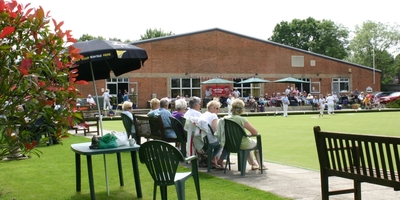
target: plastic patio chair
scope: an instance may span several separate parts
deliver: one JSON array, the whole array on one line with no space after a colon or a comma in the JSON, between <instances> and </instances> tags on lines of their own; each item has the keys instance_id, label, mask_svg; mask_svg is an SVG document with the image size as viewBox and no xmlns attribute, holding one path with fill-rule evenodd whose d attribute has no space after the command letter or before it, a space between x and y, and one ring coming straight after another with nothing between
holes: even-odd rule
<instances>
[{"instance_id":1,"label":"plastic patio chair","mask_svg":"<svg viewBox=\"0 0 400 200\"><path fill-rule=\"evenodd\" d=\"M179 150L170 144L164 141L157 140L154 140L143 143L139 150L139 156L140 162L145 164L148 170L154 181L153 199L156 200L157 187L160 187L161 196L163 200L167 199L167 186L175 185L178 199L181 200L185 199L185 182L189 177L193 176L197 194L197 198L200 200L201 198L198 171L197 156L193 156L185 158ZM187 163L191 162L191 172L177 172L177 169L180 162L185 162Z\"/></svg>"},{"instance_id":2,"label":"plastic patio chair","mask_svg":"<svg viewBox=\"0 0 400 200\"><path fill-rule=\"evenodd\" d=\"M170 116L171 124L172 128L176 134L177 138L177 143L178 141L181 145L181 151L184 156L186 156L186 144L187 140L186 138L187 134L185 130L184 131L182 123L179 120L174 117Z\"/></svg>"},{"instance_id":3,"label":"plastic patio chair","mask_svg":"<svg viewBox=\"0 0 400 200\"><path fill-rule=\"evenodd\" d=\"M132 133L131 130L132 125L134 124L133 120L131 120L128 116L123 113L120 113L121 117L125 130L128 135L128 139L130 135L132 139L133 137L137 142L136 133ZM133 114L133 118L135 121L135 117L133 113L132 116Z\"/></svg>"},{"instance_id":4,"label":"plastic patio chair","mask_svg":"<svg viewBox=\"0 0 400 200\"><path fill-rule=\"evenodd\" d=\"M213 152L220 148L220 145L215 146L211 146L210 147L208 138L207 136L203 138L204 142L203 150L207 152L207 172L210 172L211 166L211 161ZM208 127L212 135L214 135L214 132L209 123L208 126Z\"/></svg>"},{"instance_id":5,"label":"plastic patio chair","mask_svg":"<svg viewBox=\"0 0 400 200\"><path fill-rule=\"evenodd\" d=\"M241 176L245 176L246 170L246 164L248 156L249 153L254 150L258 150L259 152L260 162L263 162L262 149L261 135L253 136L251 136L247 135L243 127L242 127L237 123L231 120L227 119L225 119L224 131L225 133L225 144L224 148L228 151L227 160L228 163L230 163L230 153L237 153L238 155L238 168L240 172L241 170ZM243 137L257 137L257 145L253 148L244 150L240 149L241 142ZM259 164L261 168L261 173L263 173L263 163L259 163ZM224 173L226 173L227 165L225 165Z\"/></svg>"}]
</instances>

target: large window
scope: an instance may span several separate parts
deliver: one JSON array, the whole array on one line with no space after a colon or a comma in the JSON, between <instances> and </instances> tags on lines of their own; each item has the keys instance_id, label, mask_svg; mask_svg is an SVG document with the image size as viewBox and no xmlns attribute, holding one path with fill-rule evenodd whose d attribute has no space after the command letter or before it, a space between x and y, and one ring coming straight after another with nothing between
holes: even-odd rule
<instances>
[{"instance_id":1,"label":"large window","mask_svg":"<svg viewBox=\"0 0 400 200\"><path fill-rule=\"evenodd\" d=\"M110 78L112 79L107 79L106 86L107 84L107 89L109 89L110 96L111 95L117 95L119 89L122 93L125 90L129 91L129 78Z\"/></svg>"},{"instance_id":2,"label":"large window","mask_svg":"<svg viewBox=\"0 0 400 200\"><path fill-rule=\"evenodd\" d=\"M200 79L198 78L172 78L171 81L171 98L174 98L179 95L180 96L187 96L185 95L189 96L187 97L196 96L201 98L201 92Z\"/></svg>"},{"instance_id":3,"label":"large window","mask_svg":"<svg viewBox=\"0 0 400 200\"><path fill-rule=\"evenodd\" d=\"M313 91L312 88L310 90L311 85L311 83L310 85L311 79L309 78L299 78L300 80L308 82L306 83L297 83L296 82L295 87L297 87L300 92L307 91L305 92L309 93Z\"/></svg>"},{"instance_id":4,"label":"large window","mask_svg":"<svg viewBox=\"0 0 400 200\"><path fill-rule=\"evenodd\" d=\"M332 92L336 92L336 94L340 94L340 91L346 90L344 91L350 91L349 80L349 78L333 78L332 81Z\"/></svg>"},{"instance_id":5,"label":"large window","mask_svg":"<svg viewBox=\"0 0 400 200\"><path fill-rule=\"evenodd\" d=\"M257 97L261 96L260 86L264 83L253 83L239 84L237 83L247 79L244 79L238 78L233 80L235 82L234 84L234 88L237 88L240 93L240 96L243 97L247 97L252 96Z\"/></svg>"}]
</instances>

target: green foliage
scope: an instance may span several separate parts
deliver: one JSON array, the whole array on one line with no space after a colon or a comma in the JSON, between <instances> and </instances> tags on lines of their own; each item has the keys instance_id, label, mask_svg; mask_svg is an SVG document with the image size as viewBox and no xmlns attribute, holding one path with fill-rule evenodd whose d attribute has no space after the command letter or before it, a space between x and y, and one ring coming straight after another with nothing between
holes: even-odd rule
<instances>
[{"instance_id":1,"label":"green foliage","mask_svg":"<svg viewBox=\"0 0 400 200\"><path fill-rule=\"evenodd\" d=\"M173 35L175 34L171 32L164 32L163 30L154 28L155 29L147 29L145 34L140 36L142 38L139 40L144 40L154 38Z\"/></svg>"},{"instance_id":2,"label":"green foliage","mask_svg":"<svg viewBox=\"0 0 400 200\"><path fill-rule=\"evenodd\" d=\"M395 76L400 70L400 65L398 58L394 59L394 55L398 50L397 46L400 44L400 29L399 25L391 26L387 24L377 23L371 21L367 21L362 24L362 27L356 26L355 31L355 36L350 43L351 56L346 59L351 62L366 66L377 69L382 71L382 76L381 80L382 84L393 83Z\"/></svg>"},{"instance_id":3,"label":"green foliage","mask_svg":"<svg viewBox=\"0 0 400 200\"><path fill-rule=\"evenodd\" d=\"M288 45L294 47L320 54L340 59L346 58L347 54L348 37L349 31L341 25L337 25L333 22L329 20L325 20L319 21L310 17L304 20L294 19L290 22L283 21L279 24L276 25L273 31L273 34L269 40L282 44Z\"/></svg>"},{"instance_id":4,"label":"green foliage","mask_svg":"<svg viewBox=\"0 0 400 200\"><path fill-rule=\"evenodd\" d=\"M72 120L73 113L70 108L75 107L75 100L78 94L74 84L74 79L68 68L73 64L69 62L70 54L66 50L65 45L76 41L71 37L70 31L61 31L62 22L58 23L47 14L41 7L34 9L19 4L15 1L10 2L0 1L0 92L0 125L1 129L0 148L0 159L10 153L10 149L21 148L23 154L29 153L40 142L33 139L34 133L30 127L34 127L34 122L41 116L45 123L55 125L47 128L57 138L66 131ZM50 22L55 28L51 30ZM59 109L55 109L55 105L59 106Z\"/></svg>"},{"instance_id":5,"label":"green foliage","mask_svg":"<svg viewBox=\"0 0 400 200\"><path fill-rule=\"evenodd\" d=\"M77 41L88 41L96 39L105 40L105 38L101 36L93 36L88 34L83 34L79 39L78 37ZM118 41L120 41L119 39Z\"/></svg>"},{"instance_id":6,"label":"green foliage","mask_svg":"<svg viewBox=\"0 0 400 200\"><path fill-rule=\"evenodd\" d=\"M400 108L400 99L396 99L396 100L391 102L387 104L386 105L387 108Z\"/></svg>"}]
</instances>

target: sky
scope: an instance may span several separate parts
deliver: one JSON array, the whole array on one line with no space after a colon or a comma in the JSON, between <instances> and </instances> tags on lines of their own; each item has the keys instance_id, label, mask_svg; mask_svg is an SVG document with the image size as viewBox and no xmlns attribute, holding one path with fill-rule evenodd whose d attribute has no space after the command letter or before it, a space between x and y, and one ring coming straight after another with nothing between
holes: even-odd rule
<instances>
[{"instance_id":1,"label":"sky","mask_svg":"<svg viewBox=\"0 0 400 200\"><path fill-rule=\"evenodd\" d=\"M144 35L147 29L160 29L166 32L171 32L176 35L217 28L260 39L266 40L272 35L274 27L282 21L290 22L294 19L304 19L311 17L317 20L327 19L342 25L352 31L356 25L360 26L367 20L395 25L398 18L398 7L393 0L374 1L370 0L338 0L334 1L318 0L219 0L204 0L200 1L184 0L106 0L17 0L18 3L26 4L31 3L31 7L42 6L45 11L50 11L51 16L58 22L65 21L62 30L72 30L72 34L76 39L85 34L110 38L118 38L122 40L139 40L141 35Z\"/></svg>"}]
</instances>

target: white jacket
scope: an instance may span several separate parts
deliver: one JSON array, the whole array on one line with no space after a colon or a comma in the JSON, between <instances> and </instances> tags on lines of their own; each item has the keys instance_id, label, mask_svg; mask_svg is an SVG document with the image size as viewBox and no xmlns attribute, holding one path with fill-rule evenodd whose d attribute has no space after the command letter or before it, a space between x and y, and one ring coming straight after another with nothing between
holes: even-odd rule
<instances>
[{"instance_id":1,"label":"white jacket","mask_svg":"<svg viewBox=\"0 0 400 200\"><path fill-rule=\"evenodd\" d=\"M210 131L208 127L208 123L204 120L199 120L199 118L197 117L189 117L189 119L186 119L186 124L185 122L184 128L187 132L187 143L186 148L187 155L185 156L189 156L196 155L196 151L201 152L203 148L204 144L204 142L203 138L207 136L208 131Z\"/></svg>"}]
</instances>

